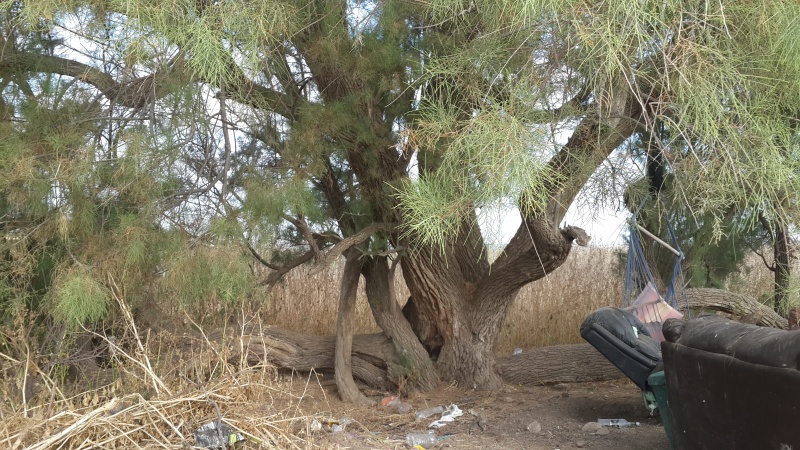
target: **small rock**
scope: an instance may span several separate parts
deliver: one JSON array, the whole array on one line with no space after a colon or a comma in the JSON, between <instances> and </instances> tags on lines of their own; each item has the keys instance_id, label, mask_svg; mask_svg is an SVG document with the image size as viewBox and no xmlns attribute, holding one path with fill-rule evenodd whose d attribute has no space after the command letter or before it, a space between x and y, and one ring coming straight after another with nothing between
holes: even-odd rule
<instances>
[{"instance_id":1,"label":"small rock","mask_svg":"<svg viewBox=\"0 0 800 450\"><path fill-rule=\"evenodd\" d=\"M559 391L565 391L569 389L568 385L562 383L558 383L560 384L553 385L553 389Z\"/></svg>"},{"instance_id":2,"label":"small rock","mask_svg":"<svg viewBox=\"0 0 800 450\"><path fill-rule=\"evenodd\" d=\"M566 398L570 396L569 392L562 392L561 396L562 398Z\"/></svg>"},{"instance_id":3,"label":"small rock","mask_svg":"<svg viewBox=\"0 0 800 450\"><path fill-rule=\"evenodd\" d=\"M577 440L575 444L577 448L583 448L585 447L587 442L583 440Z\"/></svg>"},{"instance_id":4,"label":"small rock","mask_svg":"<svg viewBox=\"0 0 800 450\"><path fill-rule=\"evenodd\" d=\"M526 430L533 433L540 433L542 428L540 423L538 421L534 421L532 422L526 426Z\"/></svg>"},{"instance_id":5,"label":"small rock","mask_svg":"<svg viewBox=\"0 0 800 450\"><path fill-rule=\"evenodd\" d=\"M601 429L601 425L597 422L588 422L582 427L582 431L587 432L595 432Z\"/></svg>"},{"instance_id":6,"label":"small rock","mask_svg":"<svg viewBox=\"0 0 800 450\"><path fill-rule=\"evenodd\" d=\"M607 428L604 427L599 429L594 433L597 435L606 435L610 434L610 430Z\"/></svg>"},{"instance_id":7,"label":"small rock","mask_svg":"<svg viewBox=\"0 0 800 450\"><path fill-rule=\"evenodd\" d=\"M502 399L503 402L510 403L514 402L516 400L513 397L507 396Z\"/></svg>"}]
</instances>

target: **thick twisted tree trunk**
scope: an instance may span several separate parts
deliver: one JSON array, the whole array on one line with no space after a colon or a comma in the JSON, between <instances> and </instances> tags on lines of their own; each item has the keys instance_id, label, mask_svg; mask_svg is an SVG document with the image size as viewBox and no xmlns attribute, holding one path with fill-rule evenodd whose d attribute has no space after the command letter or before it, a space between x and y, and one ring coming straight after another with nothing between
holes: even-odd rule
<instances>
[{"instance_id":1,"label":"thick twisted tree trunk","mask_svg":"<svg viewBox=\"0 0 800 450\"><path fill-rule=\"evenodd\" d=\"M439 252L425 249L413 249L412 256L403 259L403 274L410 288L415 316L411 318L424 344L438 351L437 369L444 380L457 382L460 386L470 388L493 389L501 385L502 381L497 371L493 350L509 309L521 287L531 279L541 278L561 265L567 258L574 238L582 234L582 230L571 228L561 232L545 219L528 222L530 233L518 232L509 246L513 258L501 256L491 270L480 250L482 241L477 231L470 232L466 226L460 237L462 244L452 249L448 259ZM518 251L526 240L532 240L536 243L527 245L528 253Z\"/></svg>"},{"instance_id":2,"label":"thick twisted tree trunk","mask_svg":"<svg viewBox=\"0 0 800 450\"><path fill-rule=\"evenodd\" d=\"M601 162L636 130L639 105L624 89L613 89L602 96L607 102L598 105L598 114L586 116L567 143L546 165L557 181L546 187L551 204L543 211L532 211L521 201L522 224L499 258L490 265L486 258L486 251L474 214L464 221L455 240L443 251L419 247L412 238L402 244L410 249L402 261L404 277L411 293L411 305L406 311L418 336L425 347L438 352L437 370L442 378L468 388L495 389L501 384L493 349L510 307L523 286L539 279L561 266L566 259L575 240L585 245L589 239L583 231L575 227L558 228L567 208ZM435 169L435 163L423 158L420 164L421 177ZM523 197L536 193L522 193Z\"/></svg>"},{"instance_id":3,"label":"thick twisted tree trunk","mask_svg":"<svg viewBox=\"0 0 800 450\"><path fill-rule=\"evenodd\" d=\"M395 351L395 357L388 365L389 376L393 380L407 380L413 388L421 390L431 390L436 386L438 378L428 353L425 349L407 320L395 298L391 284L394 280L386 257L381 256L372 258L364 265L363 274L366 280L366 294L375 319L377 324L389 338Z\"/></svg>"}]
</instances>

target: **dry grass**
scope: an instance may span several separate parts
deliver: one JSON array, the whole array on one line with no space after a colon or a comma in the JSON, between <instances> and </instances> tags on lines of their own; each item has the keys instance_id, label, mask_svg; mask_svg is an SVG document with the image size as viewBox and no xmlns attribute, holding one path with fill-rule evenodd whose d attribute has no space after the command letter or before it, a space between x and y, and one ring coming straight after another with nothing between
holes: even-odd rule
<instances>
[{"instance_id":1,"label":"dry grass","mask_svg":"<svg viewBox=\"0 0 800 450\"><path fill-rule=\"evenodd\" d=\"M623 283L623 278L617 271L617 255L615 250L606 248L586 248L576 247L564 265L546 277L523 288L511 310L496 349L499 354L509 354L516 348L526 348L583 342L579 334L579 328L586 315L602 306L618 306L621 302Z\"/></svg>"},{"instance_id":2,"label":"dry grass","mask_svg":"<svg viewBox=\"0 0 800 450\"><path fill-rule=\"evenodd\" d=\"M222 420L245 439L237 448L305 449L318 448L308 428L313 417L306 416L300 407L305 389L287 388L287 383L278 381L279 376L274 367L263 365L248 367L246 351L236 360L224 339L208 339L203 331L181 336L163 333L151 338L140 335L125 303L117 297L122 310L124 323L117 326L121 334L113 338L83 330L82 336L90 335L103 342L110 362L108 366L98 365L91 359L75 366L83 369L82 373L56 380L52 372L44 373L32 359L25 360L0 352L6 397L0 407L0 448L32 450L61 449L191 449L195 444L194 431L208 422ZM24 396L25 384L39 387ZM107 384L91 386L100 380L107 380Z\"/></svg>"}]
</instances>

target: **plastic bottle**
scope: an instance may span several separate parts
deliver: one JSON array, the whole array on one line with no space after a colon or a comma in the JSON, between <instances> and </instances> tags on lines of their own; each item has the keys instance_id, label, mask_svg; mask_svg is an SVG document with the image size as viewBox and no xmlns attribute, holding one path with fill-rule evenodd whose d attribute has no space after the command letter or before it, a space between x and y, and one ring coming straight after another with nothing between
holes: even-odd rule
<instances>
[{"instance_id":1,"label":"plastic bottle","mask_svg":"<svg viewBox=\"0 0 800 450\"><path fill-rule=\"evenodd\" d=\"M598 419L598 423L602 426L607 427L620 428L627 427L640 426L640 422L629 422L625 419Z\"/></svg>"},{"instance_id":2,"label":"plastic bottle","mask_svg":"<svg viewBox=\"0 0 800 450\"><path fill-rule=\"evenodd\" d=\"M416 419L421 419L428 418L434 415L439 414L445 411L445 408L442 406L437 406L417 411L415 414Z\"/></svg>"},{"instance_id":3,"label":"plastic bottle","mask_svg":"<svg viewBox=\"0 0 800 450\"><path fill-rule=\"evenodd\" d=\"M394 410L399 413L404 414L410 412L412 408L412 405L401 401L401 400L394 396L390 396L385 398L381 402L381 404L386 407Z\"/></svg>"},{"instance_id":4,"label":"plastic bottle","mask_svg":"<svg viewBox=\"0 0 800 450\"><path fill-rule=\"evenodd\" d=\"M438 440L435 434L431 432L426 433L409 433L406 437L406 442L410 448L418 448L420 447L426 449L433 448L436 444Z\"/></svg>"}]
</instances>

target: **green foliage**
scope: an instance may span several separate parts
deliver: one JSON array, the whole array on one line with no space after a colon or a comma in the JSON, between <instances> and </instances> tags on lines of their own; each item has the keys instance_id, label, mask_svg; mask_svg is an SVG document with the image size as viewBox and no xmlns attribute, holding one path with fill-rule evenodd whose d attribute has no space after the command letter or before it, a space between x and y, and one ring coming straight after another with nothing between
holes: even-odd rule
<instances>
[{"instance_id":1,"label":"green foliage","mask_svg":"<svg viewBox=\"0 0 800 450\"><path fill-rule=\"evenodd\" d=\"M739 261L736 242L717 254L706 243L725 241L753 228L753 210L796 223L800 156L797 141L800 84L800 5L783 1L747 2L535 0L453 0L362 2L296 2L288 0L226 0L211 2L180 0L39 0L5 2L0 27L14 50L29 57L74 56L73 47L90 49L80 59L99 72L84 71L79 79L55 75L69 68L44 57L35 69L3 68L0 113L0 233L12 243L3 247L2 295L6 304L34 305L44 290L68 285L64 274L52 285L52 266L76 277L70 291L91 290L90 278L111 274L134 300L156 285L166 298L190 308L204 303L220 308L243 300L256 283L236 240L244 238L277 260L295 254L302 233L287 225L286 215L300 217L315 231L353 232L368 221L400 222L405 237L445 249L461 226L473 226L476 209L516 205L526 214L535 214L561 195L569 176L580 180L608 156L588 141L563 159L552 160L569 132L582 120L599 140L620 118L608 114L616 100L633 98L625 111L644 129L663 122L673 132L660 149L672 173L671 211L699 261ZM714 269L689 278L717 284L724 271ZM117 102L142 94L133 108ZM570 175L553 160L578 167Z\"/></svg>"},{"instance_id":2,"label":"green foliage","mask_svg":"<svg viewBox=\"0 0 800 450\"><path fill-rule=\"evenodd\" d=\"M161 290L177 302L177 306L188 309L197 308L210 308L214 310L237 306L247 299L255 287L255 280L248 265L249 259L235 246L221 246L199 245L175 254L166 262L166 272L160 283Z\"/></svg>"},{"instance_id":3,"label":"green foliage","mask_svg":"<svg viewBox=\"0 0 800 450\"><path fill-rule=\"evenodd\" d=\"M106 287L85 270L78 269L68 271L60 275L51 291L53 307L52 312L53 316L73 329L78 329L82 326L94 323L104 318L108 314L110 305L110 293Z\"/></svg>"},{"instance_id":4,"label":"green foliage","mask_svg":"<svg viewBox=\"0 0 800 450\"><path fill-rule=\"evenodd\" d=\"M423 141L424 145L437 149L436 162L422 160L421 167L433 166L433 172L423 173L417 181L407 181L397 195L408 217L407 232L425 244L442 248L455 236L460 222L478 207L504 206L509 202L518 201L525 192L523 209L534 211L543 209L548 199L544 195L547 185L555 182L556 174L549 173L544 163L549 152L543 130L530 127L501 110L488 108L474 117L461 121L456 120L457 114L445 111L441 116L442 108L423 109L414 138ZM445 139L438 140L444 130L456 129ZM448 118L443 123L435 119L442 116ZM429 154L421 154L422 159Z\"/></svg>"}]
</instances>

